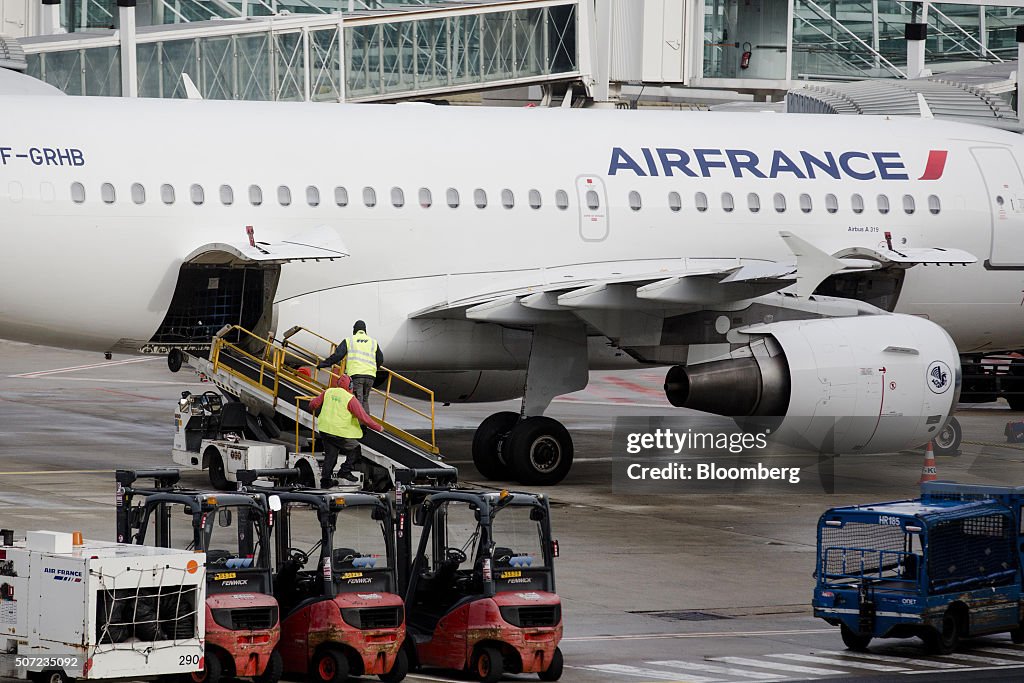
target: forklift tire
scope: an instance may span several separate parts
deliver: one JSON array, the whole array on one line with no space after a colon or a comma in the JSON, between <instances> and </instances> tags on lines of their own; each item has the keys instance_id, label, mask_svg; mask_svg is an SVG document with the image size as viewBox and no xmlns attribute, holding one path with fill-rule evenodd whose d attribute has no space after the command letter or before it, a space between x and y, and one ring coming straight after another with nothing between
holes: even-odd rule
<instances>
[{"instance_id":1,"label":"forklift tire","mask_svg":"<svg viewBox=\"0 0 1024 683\"><path fill-rule=\"evenodd\" d=\"M937 654L941 655L953 653L958 648L961 626L957 614L952 610L947 610L943 617L941 632L934 629L929 629L922 635L927 651L931 654Z\"/></svg>"},{"instance_id":2,"label":"forklift tire","mask_svg":"<svg viewBox=\"0 0 1024 683\"><path fill-rule=\"evenodd\" d=\"M573 446L571 437L563 425L554 419L542 416L535 416L520 421L513 429L506 443L504 451L513 473L519 482L525 485L539 485L548 486L557 484L563 480L572 467L573 455Z\"/></svg>"},{"instance_id":3,"label":"forklift tire","mask_svg":"<svg viewBox=\"0 0 1024 683\"><path fill-rule=\"evenodd\" d=\"M472 445L472 455L474 464L482 476L488 480L507 480L511 473L508 462L503 459L499 445L503 440L507 445L509 434L520 418L518 413L506 411L491 415L482 422L474 433Z\"/></svg>"},{"instance_id":4,"label":"forklift tire","mask_svg":"<svg viewBox=\"0 0 1024 683\"><path fill-rule=\"evenodd\" d=\"M283 674L283 659L279 651L275 649L272 653L263 672L253 678L254 683L278 683Z\"/></svg>"},{"instance_id":5,"label":"forklift tire","mask_svg":"<svg viewBox=\"0 0 1024 683\"><path fill-rule=\"evenodd\" d=\"M183 352L179 349L175 348L168 353L167 359L168 369L173 373L177 373L181 368L183 364L184 356Z\"/></svg>"},{"instance_id":6,"label":"forklift tire","mask_svg":"<svg viewBox=\"0 0 1024 683\"><path fill-rule=\"evenodd\" d=\"M30 679L35 683L69 683L75 679L68 677L63 670L50 670L41 672L33 672L29 674Z\"/></svg>"},{"instance_id":7,"label":"forklift tire","mask_svg":"<svg viewBox=\"0 0 1024 683\"><path fill-rule=\"evenodd\" d=\"M319 683L343 683L348 679L349 669L349 663L344 653L339 649L327 647L323 649L314 657L310 671L312 675L312 680Z\"/></svg>"},{"instance_id":8,"label":"forklift tire","mask_svg":"<svg viewBox=\"0 0 1024 683\"><path fill-rule=\"evenodd\" d=\"M219 452L214 451L211 455L209 461L209 477L212 485L216 490L225 491L233 490L235 487L227 480L224 467L224 463Z\"/></svg>"},{"instance_id":9,"label":"forklift tire","mask_svg":"<svg viewBox=\"0 0 1024 683\"><path fill-rule=\"evenodd\" d=\"M211 650L207 650L204 657L204 669L200 671L184 676L184 683L219 683L223 679L224 669L220 656L215 653Z\"/></svg>"},{"instance_id":10,"label":"forklift tire","mask_svg":"<svg viewBox=\"0 0 1024 683\"><path fill-rule=\"evenodd\" d=\"M305 461L300 461L296 467L299 473L298 482L301 486L309 488L316 488L316 477L311 466Z\"/></svg>"},{"instance_id":11,"label":"forklift tire","mask_svg":"<svg viewBox=\"0 0 1024 683\"><path fill-rule=\"evenodd\" d=\"M384 683L400 683L407 676L409 669L409 660L405 648L400 648L390 672L378 674L378 678Z\"/></svg>"},{"instance_id":12,"label":"forklift tire","mask_svg":"<svg viewBox=\"0 0 1024 683\"><path fill-rule=\"evenodd\" d=\"M873 637L859 634L848 628L845 624L841 624L841 637L844 644L849 650L857 652L866 652Z\"/></svg>"},{"instance_id":13,"label":"forklift tire","mask_svg":"<svg viewBox=\"0 0 1024 683\"><path fill-rule=\"evenodd\" d=\"M951 455L955 456L961 454L960 447L962 442L963 434L961 425L956 417L951 417L944 428L934 438L935 454L944 456Z\"/></svg>"},{"instance_id":14,"label":"forklift tire","mask_svg":"<svg viewBox=\"0 0 1024 683\"><path fill-rule=\"evenodd\" d=\"M563 671L563 656L560 648L556 647L550 663L548 669L538 673L539 679L543 681L556 681L560 679Z\"/></svg>"},{"instance_id":15,"label":"forklift tire","mask_svg":"<svg viewBox=\"0 0 1024 683\"><path fill-rule=\"evenodd\" d=\"M477 679L483 683L495 683L502 678L504 671L504 662L500 651L496 648L488 646L483 646L478 649L473 660L473 673Z\"/></svg>"}]
</instances>

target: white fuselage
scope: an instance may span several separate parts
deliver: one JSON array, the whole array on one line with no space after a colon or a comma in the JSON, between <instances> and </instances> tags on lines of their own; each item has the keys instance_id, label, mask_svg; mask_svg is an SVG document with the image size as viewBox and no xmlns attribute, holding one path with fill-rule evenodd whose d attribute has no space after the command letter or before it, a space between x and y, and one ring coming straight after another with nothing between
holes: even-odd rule
<instances>
[{"instance_id":1,"label":"white fuselage","mask_svg":"<svg viewBox=\"0 0 1024 683\"><path fill-rule=\"evenodd\" d=\"M204 243L245 241L248 224L258 240L277 240L323 225L337 232L351 256L332 263L287 263L278 292L278 330L297 323L340 340L360 317L382 344L390 366L401 369L521 368L523 356L503 347L503 333L492 325L408 318L421 309L481 294L551 283L552 277L600 277L678 269L684 258L793 259L778 231L789 231L829 253L853 246L878 247L889 231L894 247L960 247L979 258L974 266L916 266L908 272L897 311L929 317L947 329L962 351L1024 347L1024 269L1024 244L1013 254L1015 233L1024 236L1022 177L983 176L975 148L1007 149L1022 159L1024 150L1018 135L986 128L906 118L438 107L14 97L4 98L4 125L0 133L0 336L34 343L99 350L128 350L151 338L167 310L184 257ZM801 150L822 158L854 151L837 179L819 171L813 179L771 165L777 149L797 159ZM689 173L676 166L668 178L657 150L687 150ZM948 151L940 178L919 181L932 149ZM586 189L598 187L600 208L584 208ZM726 150L752 151L760 161L740 155L739 168ZM72 182L84 185L85 202L72 201ZM162 184L174 187L174 203L161 201ZM996 261L1010 269L988 269L996 234ZM474 206L477 189L487 192L486 209ZM375 190L376 206L365 206L364 187ZM232 188L233 204L222 203L220 186ZM863 198L863 213L850 209L854 192ZM251 185L262 190L261 205L250 202ZM891 210L879 213L877 195L887 196ZM541 208L530 207L530 190L540 191ZM338 187L347 190L347 206L335 204ZM307 203L307 188L317 188L319 205ZM568 196L568 209L555 206L559 189ZM725 192L732 193L735 210L722 210ZM432 204L421 206L420 188L430 189ZM203 188L203 203L193 203L192 185ZM459 207L448 207L450 188L459 192ZM278 201L281 187L290 189L290 206ZM904 212L904 195L914 197L915 212ZM707 211L696 208L698 191L707 196ZM404 206L395 207L393 187L404 193ZM511 190L514 207L503 207L503 190ZM670 209L671 192L679 193L681 210ZM775 209L775 194L785 196L786 211ZM639 192L641 208L630 207L630 192ZM811 210L801 211L801 194L810 196ZM937 215L929 210L930 195L941 203ZM750 193L758 195L759 211L749 209ZM103 196L102 184L111 183L116 197ZM145 200L133 195L133 183L145 189Z\"/></svg>"}]
</instances>

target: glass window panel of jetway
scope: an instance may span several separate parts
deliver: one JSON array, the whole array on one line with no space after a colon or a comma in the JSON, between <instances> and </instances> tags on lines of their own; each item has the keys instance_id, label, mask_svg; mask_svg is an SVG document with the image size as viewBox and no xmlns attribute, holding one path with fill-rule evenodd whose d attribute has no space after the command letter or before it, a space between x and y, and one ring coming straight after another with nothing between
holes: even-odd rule
<instances>
[{"instance_id":1,"label":"glass window panel of jetway","mask_svg":"<svg viewBox=\"0 0 1024 683\"><path fill-rule=\"evenodd\" d=\"M547 73L546 41L544 35L546 27L546 12L542 9L531 9L514 12L515 21L513 39L514 61L514 73L517 78L530 75L542 75Z\"/></svg>"},{"instance_id":2,"label":"glass window panel of jetway","mask_svg":"<svg viewBox=\"0 0 1024 683\"><path fill-rule=\"evenodd\" d=\"M411 90L415 88L414 62L415 52L414 34L416 23L408 21L382 25L380 35L382 92L394 92Z\"/></svg>"},{"instance_id":3,"label":"glass window panel of jetway","mask_svg":"<svg viewBox=\"0 0 1024 683\"><path fill-rule=\"evenodd\" d=\"M705 55L704 76L716 78L786 79L789 0L705 0Z\"/></svg>"},{"instance_id":4,"label":"glass window panel of jetway","mask_svg":"<svg viewBox=\"0 0 1024 683\"><path fill-rule=\"evenodd\" d=\"M514 54L515 12L504 12L485 15L481 15L482 37L483 42L481 74L484 80L498 80L514 78Z\"/></svg>"},{"instance_id":5,"label":"glass window panel of jetway","mask_svg":"<svg viewBox=\"0 0 1024 683\"><path fill-rule=\"evenodd\" d=\"M316 101L338 101L341 95L340 90L340 55L338 39L338 31L335 26L324 30L310 30L309 34L311 81L311 100Z\"/></svg>"},{"instance_id":6,"label":"glass window panel of jetway","mask_svg":"<svg viewBox=\"0 0 1024 683\"><path fill-rule=\"evenodd\" d=\"M546 36L548 45L547 54L549 73L562 73L577 70L577 24L576 3L546 8L547 18Z\"/></svg>"},{"instance_id":7,"label":"glass window panel of jetway","mask_svg":"<svg viewBox=\"0 0 1024 683\"><path fill-rule=\"evenodd\" d=\"M82 62L83 58L83 50L70 50L43 54L40 61L40 78L68 95L83 95L85 87L83 76Z\"/></svg>"},{"instance_id":8,"label":"glass window panel of jetway","mask_svg":"<svg viewBox=\"0 0 1024 683\"><path fill-rule=\"evenodd\" d=\"M251 34L238 35L236 39L238 99L245 100L264 101L274 99L272 89L272 66L276 57L271 54L271 35L268 31Z\"/></svg>"},{"instance_id":9,"label":"glass window panel of jetway","mask_svg":"<svg viewBox=\"0 0 1024 683\"><path fill-rule=\"evenodd\" d=\"M354 26L345 30L345 53L347 57L346 77L347 81L347 97L352 98L375 94L380 91L380 41L381 25Z\"/></svg>"},{"instance_id":10,"label":"glass window panel of jetway","mask_svg":"<svg viewBox=\"0 0 1024 683\"><path fill-rule=\"evenodd\" d=\"M197 40L193 39L180 40L151 43L140 43L138 47L139 97L183 98L187 96L181 74L186 72L195 83L200 84Z\"/></svg>"},{"instance_id":11,"label":"glass window panel of jetway","mask_svg":"<svg viewBox=\"0 0 1024 683\"><path fill-rule=\"evenodd\" d=\"M928 13L928 28L925 59L927 64L992 58L982 43L980 14L983 9L976 5L954 4L931 4Z\"/></svg>"},{"instance_id":12,"label":"glass window panel of jetway","mask_svg":"<svg viewBox=\"0 0 1024 683\"><path fill-rule=\"evenodd\" d=\"M479 80L481 69L481 15L471 15L449 18L450 54L450 62L451 80L453 84L463 84Z\"/></svg>"},{"instance_id":13,"label":"glass window panel of jetway","mask_svg":"<svg viewBox=\"0 0 1024 683\"><path fill-rule=\"evenodd\" d=\"M274 70L276 78L274 85L274 99L281 101L303 101L305 97L305 55L302 32L297 31L285 33L272 33L274 44Z\"/></svg>"},{"instance_id":14,"label":"glass window panel of jetway","mask_svg":"<svg viewBox=\"0 0 1024 683\"><path fill-rule=\"evenodd\" d=\"M904 27L910 16L897 19L880 9L876 16L872 2L865 0L795 0L794 9L792 77L796 79L897 77L901 75L897 67L906 63ZM879 8L887 3L902 13L901 3L888 0L877 0ZM896 49L886 43L890 38L898 39L900 46Z\"/></svg>"},{"instance_id":15,"label":"glass window panel of jetway","mask_svg":"<svg viewBox=\"0 0 1024 683\"><path fill-rule=\"evenodd\" d=\"M415 42L415 53L414 64L416 80L418 88L433 88L449 85L449 79L451 58L450 19L430 19L415 22L414 38Z\"/></svg>"},{"instance_id":16,"label":"glass window panel of jetway","mask_svg":"<svg viewBox=\"0 0 1024 683\"><path fill-rule=\"evenodd\" d=\"M987 48L1005 60L1011 60L1016 59L1017 47L1015 37L1015 30L1017 25L1024 23L1024 8L1018 7L1004 7L984 6L985 18L986 44Z\"/></svg>"},{"instance_id":17,"label":"glass window panel of jetway","mask_svg":"<svg viewBox=\"0 0 1024 683\"><path fill-rule=\"evenodd\" d=\"M235 43L234 36L211 37L199 38L199 48L201 56L200 82L195 83L205 99L237 99L237 85L234 78L235 71Z\"/></svg>"}]
</instances>

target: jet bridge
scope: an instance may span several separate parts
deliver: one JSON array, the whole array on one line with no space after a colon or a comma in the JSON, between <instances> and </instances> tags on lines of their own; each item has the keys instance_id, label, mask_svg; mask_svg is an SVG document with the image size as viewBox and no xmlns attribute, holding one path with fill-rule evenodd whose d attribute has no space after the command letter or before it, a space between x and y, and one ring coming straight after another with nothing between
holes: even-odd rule
<instances>
[{"instance_id":1,"label":"jet bridge","mask_svg":"<svg viewBox=\"0 0 1024 683\"><path fill-rule=\"evenodd\" d=\"M214 338L208 357L190 354L180 349L173 349L168 357L169 368L175 372L185 363L220 388L225 393L238 398L254 413L270 417L276 415L294 424L295 450L310 449L316 453L316 418L309 409L309 402L327 388L331 375L343 372L343 366L307 375L307 369L324 359L309 347L329 347L333 353L336 343L304 327L291 328L280 341L269 334L265 339L237 325L224 327ZM458 470L442 461L435 434L433 391L390 370L381 367L381 389L374 389L371 399L371 414L384 428L383 432L364 430L362 455L375 469L372 475L375 485L380 485L385 474L389 482L454 481ZM404 393L420 393L427 408L421 408L397 396L395 390L400 387ZM309 441L303 437L303 429L312 431L314 435Z\"/></svg>"}]
</instances>

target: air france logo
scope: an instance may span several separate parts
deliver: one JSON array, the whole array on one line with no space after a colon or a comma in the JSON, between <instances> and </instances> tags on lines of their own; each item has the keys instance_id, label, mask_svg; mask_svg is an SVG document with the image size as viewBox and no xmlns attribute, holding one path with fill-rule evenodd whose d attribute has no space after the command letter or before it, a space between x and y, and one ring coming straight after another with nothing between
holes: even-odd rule
<instances>
[{"instance_id":1,"label":"air france logo","mask_svg":"<svg viewBox=\"0 0 1024 683\"><path fill-rule=\"evenodd\" d=\"M44 574L51 574L54 581L82 583L82 571L72 570L58 569L46 567L44 570Z\"/></svg>"},{"instance_id":2,"label":"air france logo","mask_svg":"<svg viewBox=\"0 0 1024 683\"><path fill-rule=\"evenodd\" d=\"M927 379L929 387L933 393L940 394L944 393L949 387L951 383L950 379L951 377L949 365L942 361L933 361L929 366L927 372Z\"/></svg>"},{"instance_id":3,"label":"air france logo","mask_svg":"<svg viewBox=\"0 0 1024 683\"><path fill-rule=\"evenodd\" d=\"M696 177L729 176L739 178L773 179L783 177L803 179L825 178L863 180L907 180L911 178L901 153L894 151L827 151L815 152L796 150L788 152L776 149L765 155L742 149L698 148L686 150L675 148L641 148L629 151L620 147L612 147L608 175L631 174L640 177ZM942 177L948 154L948 150L930 150L920 180L936 180Z\"/></svg>"}]
</instances>

